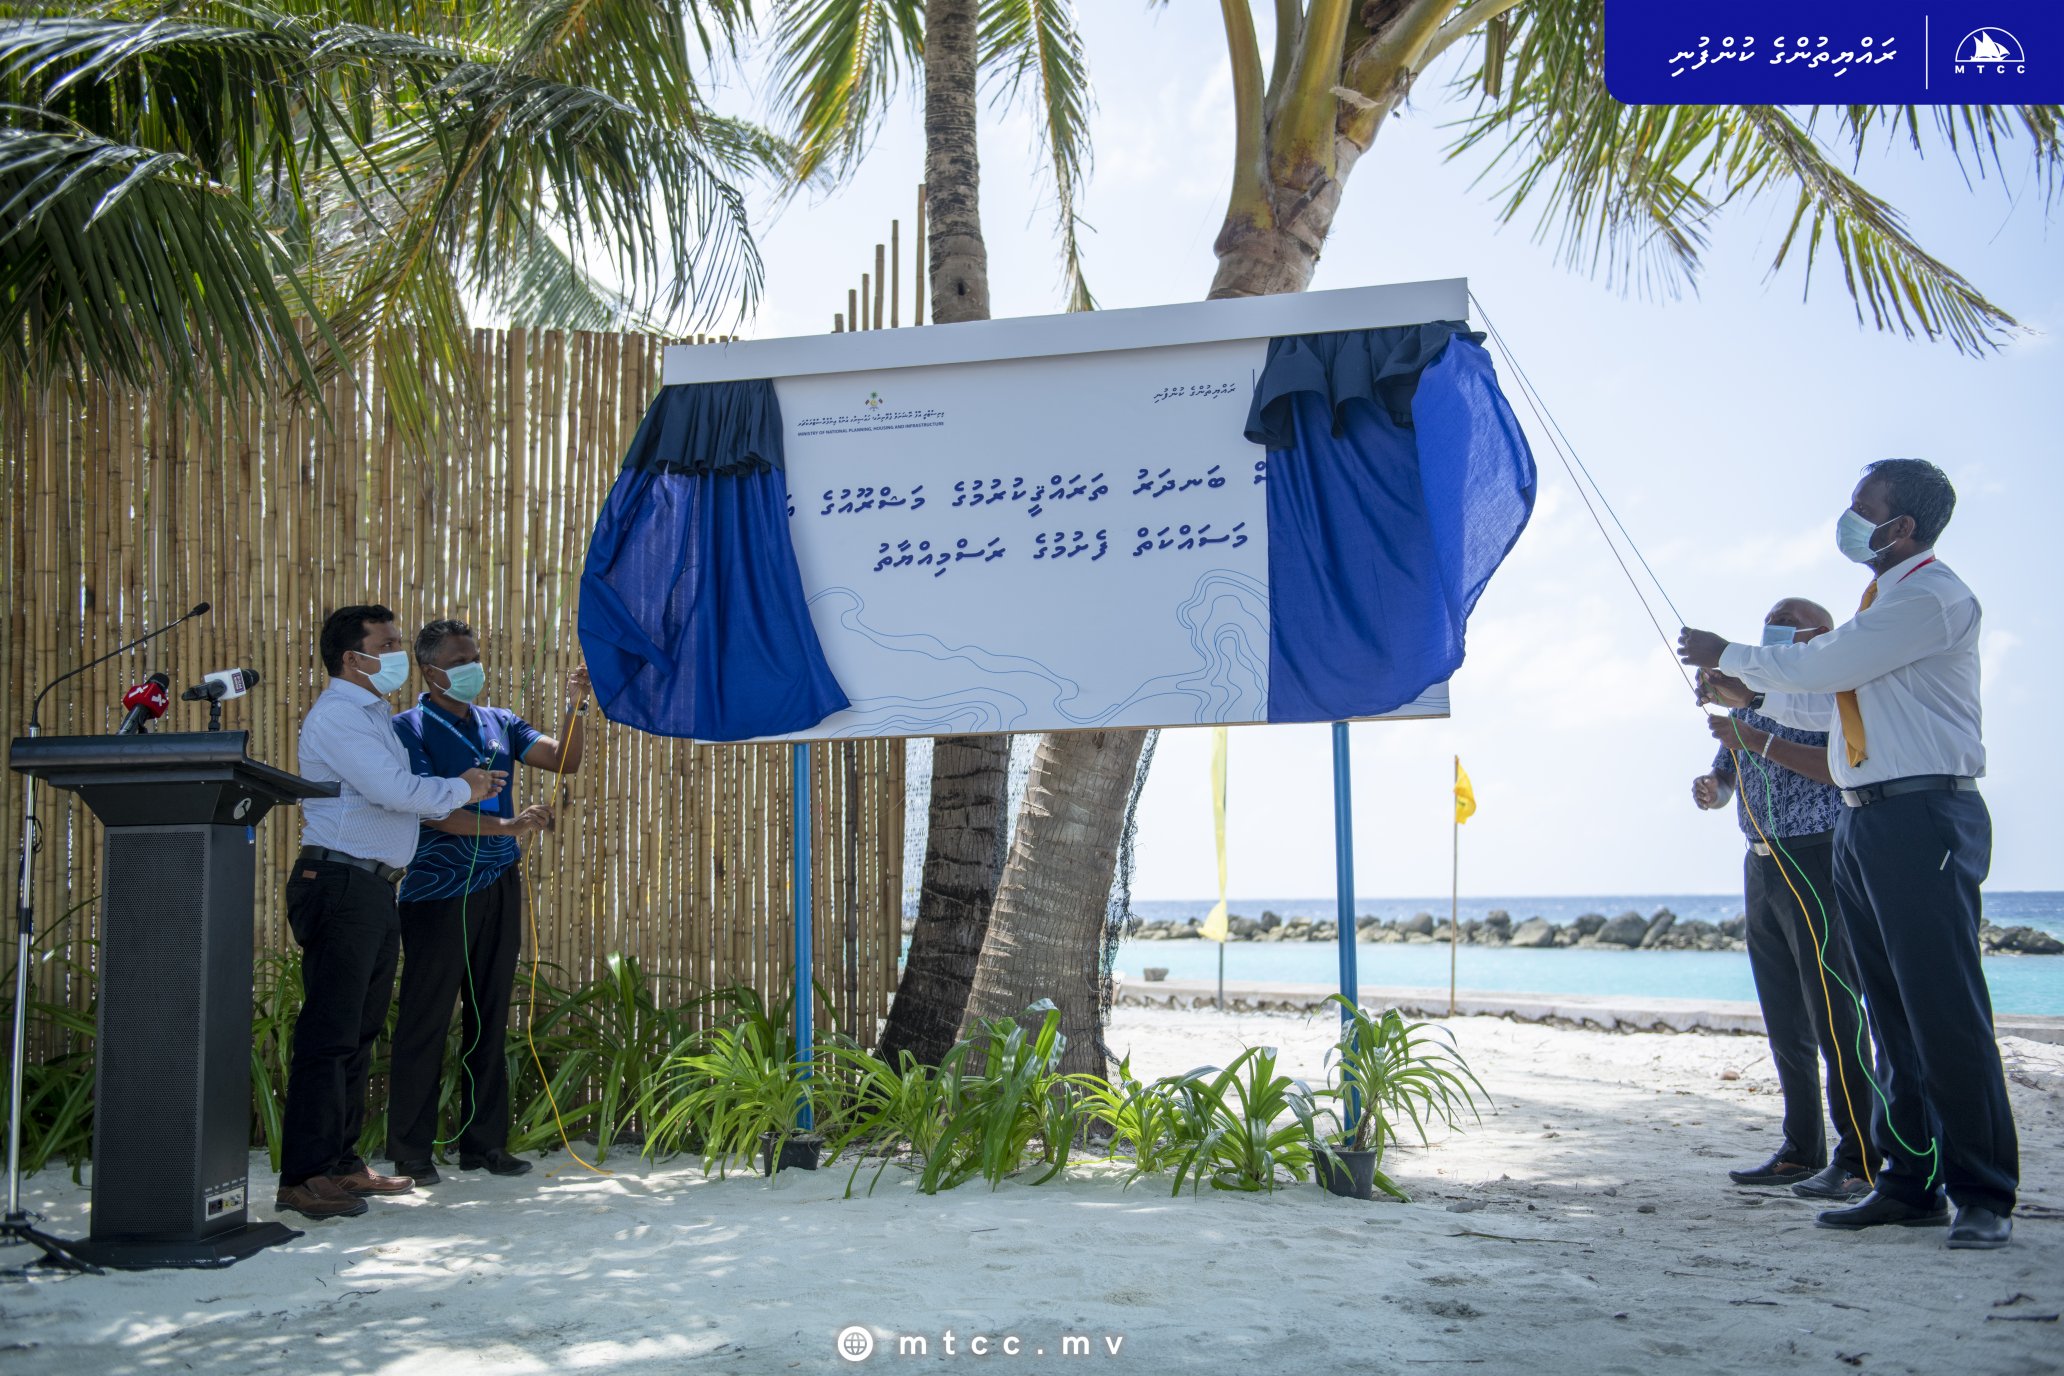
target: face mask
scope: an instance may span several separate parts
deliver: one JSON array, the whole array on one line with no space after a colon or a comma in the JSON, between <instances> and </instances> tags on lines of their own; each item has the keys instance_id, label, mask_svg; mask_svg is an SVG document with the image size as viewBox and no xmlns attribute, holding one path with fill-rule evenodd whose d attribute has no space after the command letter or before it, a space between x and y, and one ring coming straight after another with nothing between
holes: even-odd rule
<instances>
[{"instance_id":1,"label":"face mask","mask_svg":"<svg viewBox=\"0 0 2064 1376\"><path fill-rule=\"evenodd\" d=\"M380 668L368 676L372 690L383 696L390 694L407 682L410 655L405 651L394 651L375 656L357 652L361 658L377 659Z\"/></svg>"},{"instance_id":2,"label":"face mask","mask_svg":"<svg viewBox=\"0 0 2064 1376\"><path fill-rule=\"evenodd\" d=\"M1781 625L1764 625L1761 642L1765 646L1789 645L1795 642L1795 628Z\"/></svg>"},{"instance_id":3,"label":"face mask","mask_svg":"<svg viewBox=\"0 0 2064 1376\"><path fill-rule=\"evenodd\" d=\"M452 698L469 704L475 701L484 689L485 677L484 665L477 662L458 665L442 671L449 682L444 691Z\"/></svg>"},{"instance_id":4,"label":"face mask","mask_svg":"<svg viewBox=\"0 0 2064 1376\"><path fill-rule=\"evenodd\" d=\"M1876 531L1900 518L1874 525L1850 508L1844 511L1838 521L1836 542L1839 550L1845 557L1856 563L1867 564L1873 561L1878 553L1870 545Z\"/></svg>"}]
</instances>

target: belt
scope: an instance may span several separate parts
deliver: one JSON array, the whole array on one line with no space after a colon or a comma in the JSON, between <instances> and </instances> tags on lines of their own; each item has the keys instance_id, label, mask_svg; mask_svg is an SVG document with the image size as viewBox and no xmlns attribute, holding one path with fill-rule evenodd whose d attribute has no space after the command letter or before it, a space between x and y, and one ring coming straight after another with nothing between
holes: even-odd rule
<instances>
[{"instance_id":1,"label":"belt","mask_svg":"<svg viewBox=\"0 0 2064 1376\"><path fill-rule=\"evenodd\" d=\"M368 872L388 883L397 883L406 873L405 869L340 851L316 846L304 846L299 854L305 859L344 865Z\"/></svg>"},{"instance_id":2,"label":"belt","mask_svg":"<svg viewBox=\"0 0 2064 1376\"><path fill-rule=\"evenodd\" d=\"M1859 808L1895 797L1915 793L1945 791L1951 792L1976 791L1979 783L1975 778L1950 775L1917 775L1894 779L1841 791L1841 800L1849 808Z\"/></svg>"},{"instance_id":3,"label":"belt","mask_svg":"<svg viewBox=\"0 0 2064 1376\"><path fill-rule=\"evenodd\" d=\"M1815 833L1776 838L1779 845L1787 849L1802 848L1831 843L1835 833L1830 829ZM1775 853L1773 847L1760 840L1753 840L1748 843L1749 850L1759 857L1770 858Z\"/></svg>"}]
</instances>

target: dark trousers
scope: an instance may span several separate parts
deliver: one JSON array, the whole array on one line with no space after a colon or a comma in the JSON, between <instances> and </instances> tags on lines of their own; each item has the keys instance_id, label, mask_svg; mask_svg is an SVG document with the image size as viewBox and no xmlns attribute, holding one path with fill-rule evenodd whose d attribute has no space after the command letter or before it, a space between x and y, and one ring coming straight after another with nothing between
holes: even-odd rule
<instances>
[{"instance_id":1,"label":"dark trousers","mask_svg":"<svg viewBox=\"0 0 2064 1376\"><path fill-rule=\"evenodd\" d=\"M1782 844L1790 856L1746 854L1744 872L1747 951L1784 1100L1784 1158L1817 1168L1829 1161L1821 1104L1824 1090L1828 1121L1836 1127L1833 1159L1854 1175L1864 1175L1871 1093L1862 1058L1868 1052L1856 999L1862 991L1845 929L1837 918L1832 839L1824 835L1817 841L1788 840Z\"/></svg>"},{"instance_id":2,"label":"dark trousers","mask_svg":"<svg viewBox=\"0 0 2064 1376\"><path fill-rule=\"evenodd\" d=\"M1842 921L1848 928L1867 998L1884 1100L1874 1103L1873 1136L1887 1164L1877 1183L1881 1193L1917 1205L1944 1186L1955 1203L2011 1211L2018 1183L2018 1144L1994 1030L1979 941L1980 886L1990 869L1991 823L1986 805L1976 792L1928 792L1903 795L1845 812L1836 829L1836 881Z\"/></svg>"},{"instance_id":3,"label":"dark trousers","mask_svg":"<svg viewBox=\"0 0 2064 1376\"><path fill-rule=\"evenodd\" d=\"M367 1085L374 1044L384 1027L400 948L394 885L351 865L296 859L285 893L289 924L302 950L303 1005L294 1029L286 1105L283 1118L281 1185L297 1185L316 1175L347 1173L362 1164L356 1145L365 1123Z\"/></svg>"},{"instance_id":4,"label":"dark trousers","mask_svg":"<svg viewBox=\"0 0 2064 1376\"><path fill-rule=\"evenodd\" d=\"M461 1009L460 1128L456 1137L462 1155L471 1156L506 1148L510 1122L510 1099L505 1042L514 974L522 942L522 890L517 868L512 866L490 884L462 898L404 902L399 905L404 954L393 1055L387 1152L395 1162L428 1162L435 1145L444 1054L455 998Z\"/></svg>"}]
</instances>

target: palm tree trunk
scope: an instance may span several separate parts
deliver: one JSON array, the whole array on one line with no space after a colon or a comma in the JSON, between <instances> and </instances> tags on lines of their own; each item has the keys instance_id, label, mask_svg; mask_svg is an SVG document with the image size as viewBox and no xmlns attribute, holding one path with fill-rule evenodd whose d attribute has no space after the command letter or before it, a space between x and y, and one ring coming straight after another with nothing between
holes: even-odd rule
<instances>
[{"instance_id":1,"label":"palm tree trunk","mask_svg":"<svg viewBox=\"0 0 2064 1376\"><path fill-rule=\"evenodd\" d=\"M922 1063L937 1064L956 1039L986 935L1004 853L1010 737L1002 733L938 738L934 743L928 831L918 910L910 948L878 1050L893 1065L905 1050ZM986 248L979 217L978 94L978 21L976 0L927 0L925 58L926 200L929 236L928 278L935 324L990 318Z\"/></svg>"},{"instance_id":2,"label":"palm tree trunk","mask_svg":"<svg viewBox=\"0 0 2064 1376\"><path fill-rule=\"evenodd\" d=\"M904 1050L925 1064L937 1064L956 1040L989 925L1006 835L1007 775L1010 737L1005 734L938 738L934 743L927 843L917 917L908 954L878 1052L894 1066Z\"/></svg>"},{"instance_id":3,"label":"palm tree trunk","mask_svg":"<svg viewBox=\"0 0 2064 1376\"><path fill-rule=\"evenodd\" d=\"M990 300L986 250L980 220L980 182L977 131L978 105L978 0L926 0L925 63L926 204L929 241L929 279L935 324L990 319Z\"/></svg>"},{"instance_id":4,"label":"palm tree trunk","mask_svg":"<svg viewBox=\"0 0 2064 1376\"><path fill-rule=\"evenodd\" d=\"M1017 1015L1038 998L1052 998L1062 1011L1069 1069L1103 1073L1107 1056L1102 1036L1102 957L1108 906L1135 768L1146 736L1142 731L1099 731L1047 736L1036 753L1017 830L999 886L988 935L961 1030L965 1037L980 1019ZM1255 183L1237 188L1215 247L1219 263L1206 299L1299 292L1308 288L1337 210L1347 176L1408 86L1381 102L1339 108L1329 167L1289 165L1258 152L1250 168Z\"/></svg>"},{"instance_id":5,"label":"palm tree trunk","mask_svg":"<svg viewBox=\"0 0 2064 1376\"><path fill-rule=\"evenodd\" d=\"M1062 1012L1061 1030L1068 1040L1061 1068L1071 1072L1104 1072L1107 1055L1102 1033L1102 954L1109 897L1130 793L1145 733L1137 730L1048 733L1040 741L960 1033L971 1036L981 1021L1016 1016L1037 999L1050 997Z\"/></svg>"}]
</instances>

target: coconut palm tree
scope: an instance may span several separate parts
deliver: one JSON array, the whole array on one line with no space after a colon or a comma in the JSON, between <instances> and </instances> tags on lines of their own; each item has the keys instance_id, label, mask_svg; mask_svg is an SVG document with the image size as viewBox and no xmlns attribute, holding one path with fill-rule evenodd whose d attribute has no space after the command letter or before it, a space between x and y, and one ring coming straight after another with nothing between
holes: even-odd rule
<instances>
[{"instance_id":1,"label":"coconut palm tree","mask_svg":"<svg viewBox=\"0 0 2064 1376\"><path fill-rule=\"evenodd\" d=\"M1275 40L1265 60L1250 0L1220 0L1233 81L1234 172L1209 298L1291 292L1308 288L1348 179L1432 62L1456 44L1470 44L1477 60L1461 79L1480 99L1454 150L1486 152L1507 178L1501 214L1509 219L1530 208L1559 233L1570 265L1670 282L1695 273L1707 226L1729 202L1789 197L1793 213L1772 268L1834 252L1861 322L1979 353L1997 345L2015 325L2009 313L1913 240L1897 211L1846 171L1839 150L1858 151L1884 135L1916 154L1943 153L1962 171L2004 168L2005 146L2026 139L2043 192L2053 194L2064 158L2058 107L1829 108L1805 114L1771 107L1625 107L1609 97L1603 78L1603 0L1274 0ZM1101 959L1115 856L1144 733L1101 731L1050 735L1039 746L963 1024L1014 1014L1042 995L1059 1004L1075 1068L1101 1068ZM1095 1046L1097 1064L1079 1062Z\"/></svg>"},{"instance_id":2,"label":"coconut palm tree","mask_svg":"<svg viewBox=\"0 0 2064 1376\"><path fill-rule=\"evenodd\" d=\"M1045 164L1053 181L1066 299L1070 310L1094 307L1081 272L1074 193L1087 161L1088 84L1072 5L1059 0L789 0L775 14L777 85L790 110L796 176L843 175L855 168L901 78L923 70L929 290L935 324L990 318L987 252L980 221L980 164L977 135L983 74L997 82L1002 100L1031 99L1041 121ZM990 733L936 738L916 928L879 1049L892 1062L905 1052L935 1065L956 1042L1003 864L1010 737Z\"/></svg>"},{"instance_id":3,"label":"coconut palm tree","mask_svg":"<svg viewBox=\"0 0 2064 1376\"><path fill-rule=\"evenodd\" d=\"M234 393L283 372L306 387L371 345L405 338L381 380L401 423L421 433L437 422L450 388L465 388L468 303L522 323L593 327L670 321L684 312L747 308L761 281L742 198L728 178L790 154L762 130L712 114L699 91L692 59L726 50L750 25L750 0L102 0L97 3L0 4L0 365L39 383L112 379L193 396L205 387Z\"/></svg>"}]
</instances>

